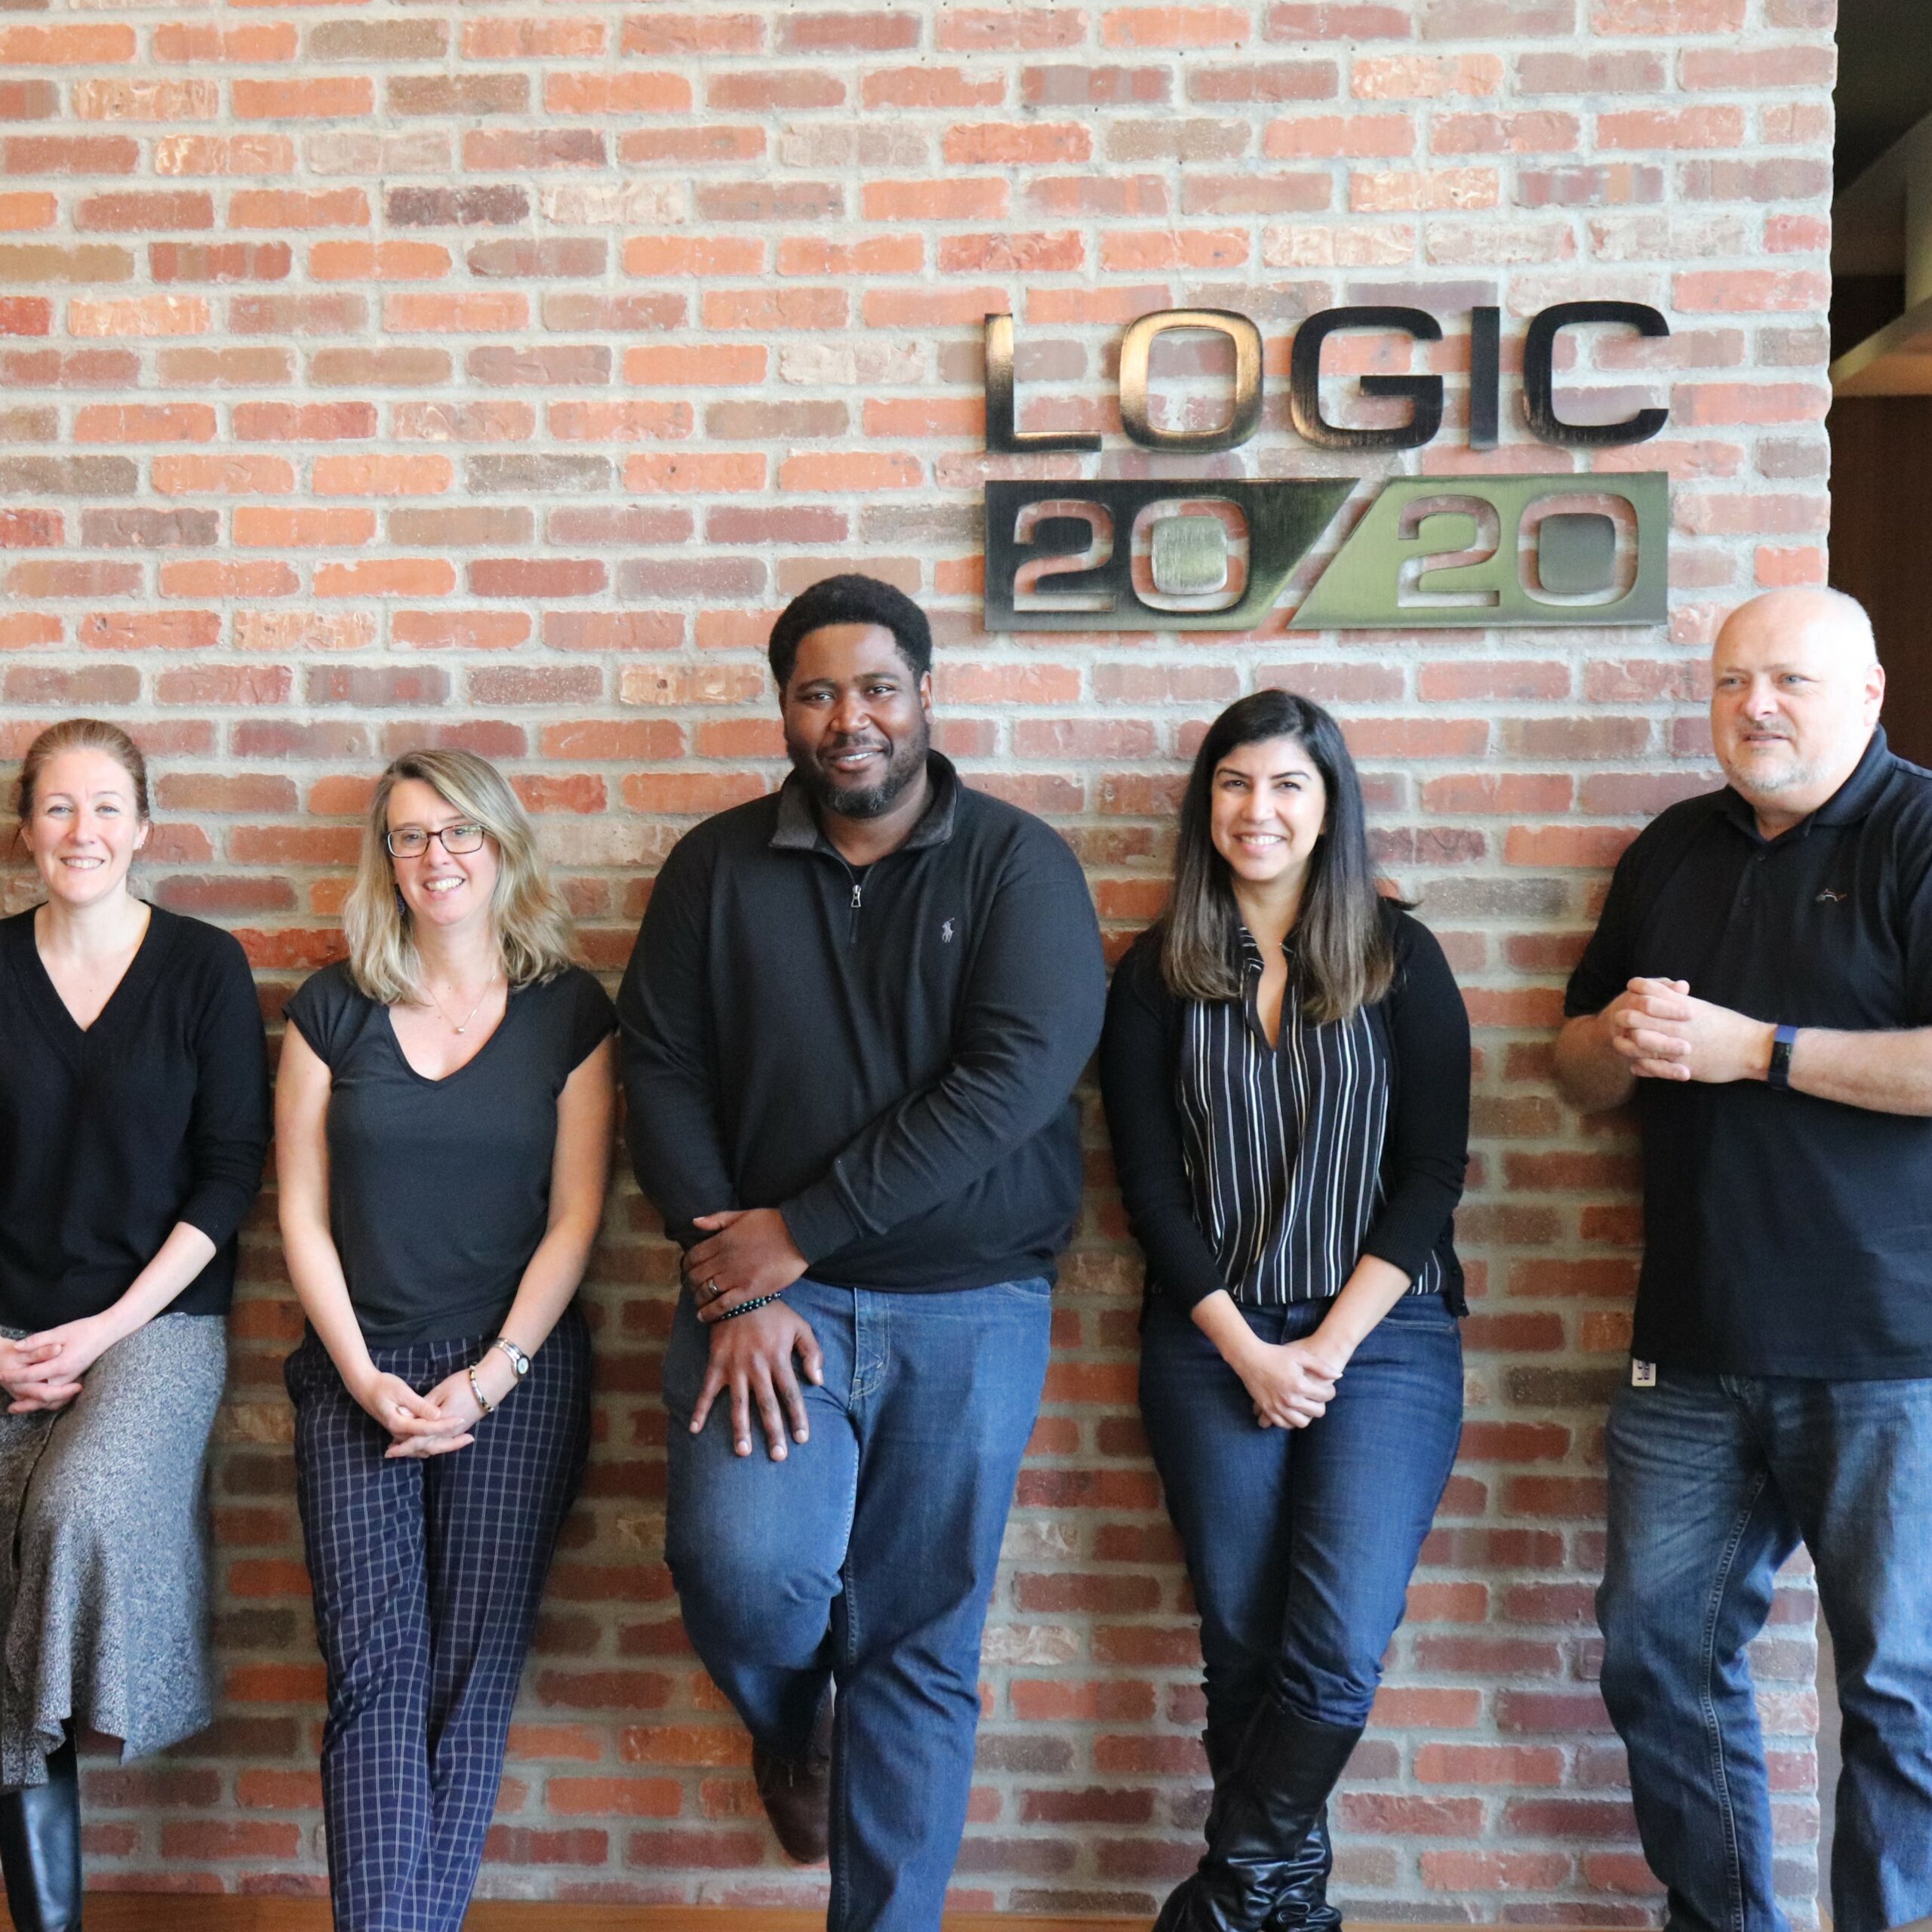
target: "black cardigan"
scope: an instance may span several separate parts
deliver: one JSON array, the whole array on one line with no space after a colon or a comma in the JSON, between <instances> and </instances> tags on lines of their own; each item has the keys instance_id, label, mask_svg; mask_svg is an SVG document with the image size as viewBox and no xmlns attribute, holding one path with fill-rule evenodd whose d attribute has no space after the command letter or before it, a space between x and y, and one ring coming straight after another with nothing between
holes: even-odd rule
<instances>
[{"instance_id":1,"label":"black cardigan","mask_svg":"<svg viewBox=\"0 0 1932 1932\"><path fill-rule=\"evenodd\" d=\"M1437 941L1423 924L1389 906L1396 963L1395 981L1380 1005L1388 1041L1392 1094L1380 1171L1384 1197L1361 1248L1418 1278L1433 1253L1450 1306L1463 1312L1463 1275L1453 1245L1453 1217L1466 1168L1470 1078L1469 1027L1463 1000ZM1175 1093L1186 1003L1169 992L1159 971L1158 935L1150 930L1137 940L1115 971L1100 1049L1100 1081L1121 1192L1133 1234L1146 1256L1148 1287L1190 1307L1229 1284L1197 1217L1184 1154L1183 1120Z\"/></svg>"},{"instance_id":2,"label":"black cardigan","mask_svg":"<svg viewBox=\"0 0 1932 1932\"><path fill-rule=\"evenodd\" d=\"M35 949L32 911L0 921L0 1324L32 1331L102 1312L119 1298L180 1222L196 1226L214 1242L217 1253L168 1312L219 1315L229 1305L235 1272L237 1229L257 1193L270 1134L264 1029L251 975L240 944L220 929L154 907L146 934L121 982L91 1029L77 1027L48 975Z\"/></svg>"}]
</instances>

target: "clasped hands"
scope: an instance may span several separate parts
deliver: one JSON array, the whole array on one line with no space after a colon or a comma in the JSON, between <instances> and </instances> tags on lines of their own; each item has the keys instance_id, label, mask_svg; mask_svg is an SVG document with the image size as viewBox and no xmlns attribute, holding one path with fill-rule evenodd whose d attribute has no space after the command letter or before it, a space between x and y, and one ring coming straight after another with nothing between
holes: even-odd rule
<instances>
[{"instance_id":1,"label":"clasped hands","mask_svg":"<svg viewBox=\"0 0 1932 1932\"><path fill-rule=\"evenodd\" d=\"M350 1388L357 1401L392 1438L391 1447L384 1453L387 1460L421 1459L452 1452L473 1444L475 1428L484 1414L471 1382L469 1364L454 1371L426 1393L419 1393L401 1377L371 1367ZM475 1378L494 1408L511 1395L517 1383L516 1371L503 1351L491 1347L474 1366Z\"/></svg>"},{"instance_id":2,"label":"clasped hands","mask_svg":"<svg viewBox=\"0 0 1932 1932\"><path fill-rule=\"evenodd\" d=\"M1690 995L1687 981L1638 977L1604 1011L1612 1049L1639 1078L1719 1084L1763 1078L1769 1066L1775 1026Z\"/></svg>"},{"instance_id":3,"label":"clasped hands","mask_svg":"<svg viewBox=\"0 0 1932 1932\"><path fill-rule=\"evenodd\" d=\"M1264 1343L1257 1337L1234 1365L1252 1402L1258 1426L1301 1429L1324 1416L1346 1367L1346 1356L1319 1335L1277 1344Z\"/></svg>"},{"instance_id":4,"label":"clasped hands","mask_svg":"<svg viewBox=\"0 0 1932 1932\"><path fill-rule=\"evenodd\" d=\"M0 1386L8 1395L7 1413L18 1414L63 1408L80 1393L82 1375L120 1336L102 1315L80 1318L17 1340L0 1337Z\"/></svg>"}]
</instances>

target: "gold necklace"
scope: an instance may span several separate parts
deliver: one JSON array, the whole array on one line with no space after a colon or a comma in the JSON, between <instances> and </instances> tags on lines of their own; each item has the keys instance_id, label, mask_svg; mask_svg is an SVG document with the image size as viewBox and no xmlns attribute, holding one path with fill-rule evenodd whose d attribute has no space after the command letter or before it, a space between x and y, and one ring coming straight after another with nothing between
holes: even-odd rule
<instances>
[{"instance_id":1,"label":"gold necklace","mask_svg":"<svg viewBox=\"0 0 1932 1932\"><path fill-rule=\"evenodd\" d=\"M494 974L488 982L483 992L460 1024L453 1021L432 984L428 987L432 1002L445 1022L451 1026L454 1033L460 1037L465 1034L468 1026L494 990L497 977Z\"/></svg>"}]
</instances>

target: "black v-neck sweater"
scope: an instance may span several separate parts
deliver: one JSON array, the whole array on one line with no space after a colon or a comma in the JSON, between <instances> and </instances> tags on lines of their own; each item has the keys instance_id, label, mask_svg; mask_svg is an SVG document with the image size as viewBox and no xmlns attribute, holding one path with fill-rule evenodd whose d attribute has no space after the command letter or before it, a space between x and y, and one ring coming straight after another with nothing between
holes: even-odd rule
<instances>
[{"instance_id":1,"label":"black v-neck sweater","mask_svg":"<svg viewBox=\"0 0 1932 1932\"><path fill-rule=\"evenodd\" d=\"M102 1312L119 1298L180 1222L197 1227L216 1244L217 1254L171 1306L168 1312L221 1314L232 1297L238 1228L257 1192L271 1121L263 1030L252 977L241 946L226 932L155 907L134 958L92 1027L77 1027L46 972L35 947L32 911L0 921L0 1324L33 1331Z\"/></svg>"}]
</instances>

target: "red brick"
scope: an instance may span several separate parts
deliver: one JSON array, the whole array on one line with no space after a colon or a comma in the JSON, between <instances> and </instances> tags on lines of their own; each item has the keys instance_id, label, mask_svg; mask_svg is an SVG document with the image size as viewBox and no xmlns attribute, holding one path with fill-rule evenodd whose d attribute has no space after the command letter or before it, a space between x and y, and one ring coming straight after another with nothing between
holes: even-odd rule
<instances>
[{"instance_id":1,"label":"red brick","mask_svg":"<svg viewBox=\"0 0 1932 1932\"><path fill-rule=\"evenodd\" d=\"M866 183L861 190L862 209L866 220L881 222L1001 219L1007 211L1008 191L1006 182L993 178L968 177L946 181L881 181ZM995 152L981 151L986 144L976 142L968 144L980 165L1008 158Z\"/></svg>"},{"instance_id":2,"label":"red brick","mask_svg":"<svg viewBox=\"0 0 1932 1932\"><path fill-rule=\"evenodd\" d=\"M1823 271L1734 270L1684 272L1675 277L1674 297L1676 306L1688 312L1734 311L1825 311L1830 300L1830 276Z\"/></svg>"},{"instance_id":3,"label":"red brick","mask_svg":"<svg viewBox=\"0 0 1932 1932\"><path fill-rule=\"evenodd\" d=\"M605 51L607 34L605 22L592 17L497 17L469 20L463 24L461 37L462 53L468 58L526 60L595 55Z\"/></svg>"},{"instance_id":4,"label":"red brick","mask_svg":"<svg viewBox=\"0 0 1932 1932\"><path fill-rule=\"evenodd\" d=\"M1103 43L1110 46L1188 48L1191 50L1208 45L1239 44L1252 29L1247 9L1227 6L1164 5L1117 8L1103 14L1101 23Z\"/></svg>"},{"instance_id":5,"label":"red brick","mask_svg":"<svg viewBox=\"0 0 1932 1932\"><path fill-rule=\"evenodd\" d=\"M0 26L0 64L92 66L132 60L137 53L134 28L125 23L74 23L51 26L23 23Z\"/></svg>"},{"instance_id":6,"label":"red brick","mask_svg":"<svg viewBox=\"0 0 1932 1932\"><path fill-rule=\"evenodd\" d=\"M374 82L367 76L342 75L284 80L238 78L230 84L232 111L240 119L281 119L321 116L331 120L371 114L374 109Z\"/></svg>"}]
</instances>

